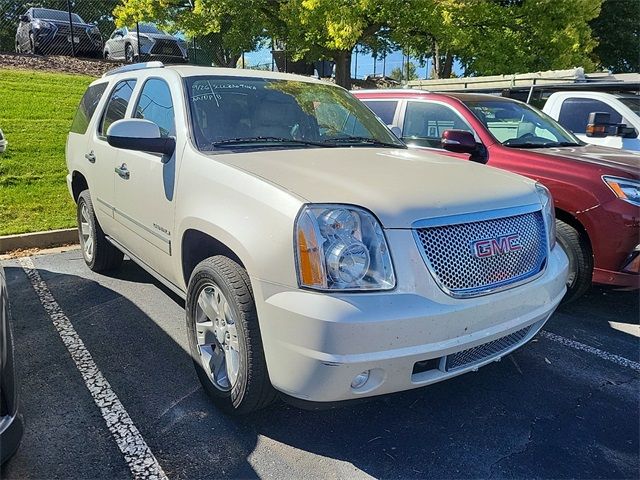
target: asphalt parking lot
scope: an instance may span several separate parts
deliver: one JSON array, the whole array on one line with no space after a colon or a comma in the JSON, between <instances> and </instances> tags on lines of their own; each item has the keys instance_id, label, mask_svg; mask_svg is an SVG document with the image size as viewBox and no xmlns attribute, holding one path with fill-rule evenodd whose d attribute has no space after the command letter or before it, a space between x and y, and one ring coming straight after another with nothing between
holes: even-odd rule
<instances>
[{"instance_id":1,"label":"asphalt parking lot","mask_svg":"<svg viewBox=\"0 0 640 480\"><path fill-rule=\"evenodd\" d=\"M243 419L227 418L213 407L200 387L189 357L182 302L129 260L114 276L95 275L86 268L79 249L64 253L36 256L31 261L60 309L49 309L23 268L28 262L16 260L4 261L13 318L18 371L26 431L20 450L2 469L2 478L132 478L130 466L87 385L54 323L66 317L168 478L359 478L363 477L406 478L637 478L639 469L640 388L638 294L596 287L580 301L555 313L540 336L502 361L444 383L330 411L303 411L282 403Z\"/></svg>"}]
</instances>

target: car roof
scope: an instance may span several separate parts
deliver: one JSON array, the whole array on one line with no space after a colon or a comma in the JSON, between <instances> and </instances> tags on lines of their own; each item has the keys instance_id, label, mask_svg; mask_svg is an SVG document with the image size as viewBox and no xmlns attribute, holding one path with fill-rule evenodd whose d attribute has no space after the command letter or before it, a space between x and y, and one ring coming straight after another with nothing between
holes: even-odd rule
<instances>
[{"instance_id":1,"label":"car roof","mask_svg":"<svg viewBox=\"0 0 640 480\"><path fill-rule=\"evenodd\" d=\"M323 81L313 77L284 73L261 70L211 67L187 65L173 65L164 67L177 72L181 77L201 76L205 75L218 76L261 78L283 80L297 80L311 83L328 84L331 82Z\"/></svg>"},{"instance_id":2,"label":"car roof","mask_svg":"<svg viewBox=\"0 0 640 480\"><path fill-rule=\"evenodd\" d=\"M176 73L182 77L205 76L258 78L279 80L300 81L328 85L337 86L332 83L312 77L299 75L261 70L243 69L186 65L164 65L160 62L155 61L144 64L135 64L127 65L113 69L105 73L101 78L110 77L130 76L134 72L143 72L169 70Z\"/></svg>"},{"instance_id":3,"label":"car roof","mask_svg":"<svg viewBox=\"0 0 640 480\"><path fill-rule=\"evenodd\" d=\"M468 93L442 92L435 92L417 89L369 89L367 90L355 90L351 92L357 96L361 95L365 96L369 99L376 98L396 99L429 97L434 98L441 98L446 97L458 99L463 102L468 101L479 101L486 100L503 101L507 102L514 100L512 99L488 94Z\"/></svg>"}]
</instances>

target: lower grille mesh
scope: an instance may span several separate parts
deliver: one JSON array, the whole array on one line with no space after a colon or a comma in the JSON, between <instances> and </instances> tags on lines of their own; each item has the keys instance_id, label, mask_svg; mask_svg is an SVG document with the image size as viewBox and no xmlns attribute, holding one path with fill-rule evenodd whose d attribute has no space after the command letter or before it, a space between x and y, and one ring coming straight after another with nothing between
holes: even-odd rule
<instances>
[{"instance_id":1,"label":"lower grille mesh","mask_svg":"<svg viewBox=\"0 0 640 480\"><path fill-rule=\"evenodd\" d=\"M467 367L473 364L478 363L486 359L497 355L509 349L524 340L530 331L532 327L528 326L523 329L519 330L508 335L486 343L447 356L445 366L445 371L453 371Z\"/></svg>"}]
</instances>

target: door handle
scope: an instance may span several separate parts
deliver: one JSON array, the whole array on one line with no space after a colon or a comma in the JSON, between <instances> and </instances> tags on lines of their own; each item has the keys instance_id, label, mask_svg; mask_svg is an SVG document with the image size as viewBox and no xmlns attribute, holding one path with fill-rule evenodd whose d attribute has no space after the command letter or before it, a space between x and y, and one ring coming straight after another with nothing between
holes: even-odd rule
<instances>
[{"instance_id":1,"label":"door handle","mask_svg":"<svg viewBox=\"0 0 640 480\"><path fill-rule=\"evenodd\" d=\"M115 167L115 171L121 178L125 179L129 179L130 177L130 173L125 163L124 163L119 167Z\"/></svg>"},{"instance_id":2,"label":"door handle","mask_svg":"<svg viewBox=\"0 0 640 480\"><path fill-rule=\"evenodd\" d=\"M85 158L91 163L95 163L96 159L96 157L93 151L92 151L89 153L85 154Z\"/></svg>"}]
</instances>

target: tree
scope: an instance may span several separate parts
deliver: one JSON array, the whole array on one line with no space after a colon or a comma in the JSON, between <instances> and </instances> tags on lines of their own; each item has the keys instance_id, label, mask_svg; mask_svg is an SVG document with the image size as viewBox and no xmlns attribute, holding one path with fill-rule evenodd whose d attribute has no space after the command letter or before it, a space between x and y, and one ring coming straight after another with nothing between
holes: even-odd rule
<instances>
[{"instance_id":1,"label":"tree","mask_svg":"<svg viewBox=\"0 0 640 480\"><path fill-rule=\"evenodd\" d=\"M402 83L410 80L414 80L418 78L416 66L413 62L408 62L408 79L407 76L407 65L405 62L401 67L397 67L392 70L390 74L390 77Z\"/></svg>"},{"instance_id":2,"label":"tree","mask_svg":"<svg viewBox=\"0 0 640 480\"><path fill-rule=\"evenodd\" d=\"M267 3L278 3L267 0L244 1L218 0L122 0L122 4L115 8L113 13L119 26L130 25L145 21L153 22L172 32L183 32L189 37L197 37L199 47L209 51L216 66L235 67L243 51L255 50L264 36L264 18L262 14Z\"/></svg>"},{"instance_id":3,"label":"tree","mask_svg":"<svg viewBox=\"0 0 640 480\"><path fill-rule=\"evenodd\" d=\"M349 0L291 0L281 3L281 14L286 30L279 33L287 39L288 49L295 58L305 58L311 61L330 58L335 64L335 82L348 89L351 85L351 68L352 52L357 43L380 49L380 37L388 37L397 28L398 20L403 17L416 1L378 0L360 0L356 2Z\"/></svg>"},{"instance_id":4,"label":"tree","mask_svg":"<svg viewBox=\"0 0 640 480\"><path fill-rule=\"evenodd\" d=\"M614 72L638 72L640 68L640 0L605 0L602 6L601 15L589 23L599 43L594 52L598 58L601 66Z\"/></svg>"},{"instance_id":5,"label":"tree","mask_svg":"<svg viewBox=\"0 0 640 480\"><path fill-rule=\"evenodd\" d=\"M419 9L413 8L403 20L403 27L400 33L402 44L408 46L414 56L421 57L428 51L433 58L435 74L440 78L449 78L455 56L460 59L467 73L478 75L504 74L584 66L588 71L595 68L591 53L597 42L592 38L589 22L599 15L601 0L441 0L433 1L423 0Z\"/></svg>"}]
</instances>

